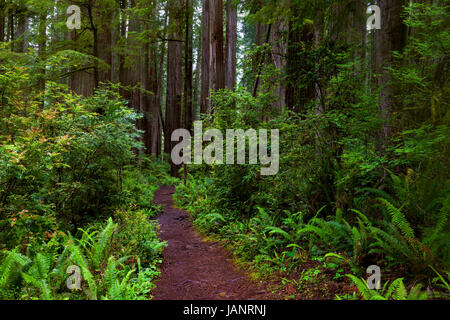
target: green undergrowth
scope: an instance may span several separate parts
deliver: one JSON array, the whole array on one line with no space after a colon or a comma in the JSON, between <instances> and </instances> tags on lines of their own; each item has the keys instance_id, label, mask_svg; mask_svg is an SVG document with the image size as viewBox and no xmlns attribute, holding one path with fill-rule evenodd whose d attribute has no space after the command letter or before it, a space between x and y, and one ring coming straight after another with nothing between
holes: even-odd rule
<instances>
[{"instance_id":1,"label":"green undergrowth","mask_svg":"<svg viewBox=\"0 0 450 320\"><path fill-rule=\"evenodd\" d=\"M213 184L211 178L195 179L191 176L186 185L179 183L175 196L177 205L189 211L195 227L208 237L219 241L232 250L239 264L249 270L258 278L280 278L283 285L279 290L296 289L288 297L302 296L307 298L368 299L415 299L448 298L450 293L448 285L448 259L445 240L448 236L446 227L448 211L448 199L444 201L434 225L418 236L400 208L379 194L373 198L373 202L380 211L381 217L376 219L370 218L359 210L351 209L344 213L339 208L334 215L323 216L324 207L313 215L301 212L292 213L286 209L281 215L271 214L261 207L257 206L253 214L244 218L238 210L233 211L219 206L221 199L217 199L211 188ZM363 283L368 276L365 269L370 265L379 265L382 270L384 289L364 291ZM393 180L399 178L393 175Z\"/></svg>"},{"instance_id":2,"label":"green undergrowth","mask_svg":"<svg viewBox=\"0 0 450 320\"><path fill-rule=\"evenodd\" d=\"M142 117L129 107L118 93L119 89L114 85L104 85L89 97L77 96L63 85L48 81L45 96L25 90L33 74L29 68L5 64L0 85L5 95L16 98L2 100L3 116L0 120L0 299L150 299L155 278L159 275L158 267L164 243L158 239L158 225L150 219L161 212L161 207L153 203L153 193L160 185L174 183L168 174L169 165L146 155L140 137L142 132L136 129L135 122ZM75 277L76 269L81 273L81 290L70 290L67 281Z\"/></svg>"}]
</instances>

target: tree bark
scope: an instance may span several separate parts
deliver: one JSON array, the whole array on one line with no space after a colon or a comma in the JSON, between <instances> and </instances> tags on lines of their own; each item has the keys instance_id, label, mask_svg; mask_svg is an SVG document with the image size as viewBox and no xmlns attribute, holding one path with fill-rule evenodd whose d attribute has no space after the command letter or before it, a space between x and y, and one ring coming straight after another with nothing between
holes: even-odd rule
<instances>
[{"instance_id":1,"label":"tree bark","mask_svg":"<svg viewBox=\"0 0 450 320\"><path fill-rule=\"evenodd\" d=\"M5 31L6 13L6 7L5 0L0 0L0 42L4 42L5 40Z\"/></svg>"},{"instance_id":2,"label":"tree bark","mask_svg":"<svg viewBox=\"0 0 450 320\"><path fill-rule=\"evenodd\" d=\"M234 0L227 0L226 7L226 63L225 80L225 84L226 88L234 91L236 84L236 67L237 59L236 55L237 45L237 8L233 1Z\"/></svg>"},{"instance_id":3,"label":"tree bark","mask_svg":"<svg viewBox=\"0 0 450 320\"><path fill-rule=\"evenodd\" d=\"M41 63L44 64L44 63L46 59L46 41L47 37L46 32L47 21L46 12L39 14L38 43L38 56ZM45 76L46 72L45 69L45 65L42 65L40 69L40 76L38 80L38 90L42 93L45 89ZM41 103L43 107L43 99Z\"/></svg>"},{"instance_id":4,"label":"tree bark","mask_svg":"<svg viewBox=\"0 0 450 320\"><path fill-rule=\"evenodd\" d=\"M167 59L167 89L166 104L165 127L166 125L165 135L164 152L170 155L171 151L176 143L171 143L171 136L173 131L181 127L181 113L182 91L182 42L178 40L182 39L182 33L181 29L182 23L179 16L179 11L183 6L183 1L179 0L177 7L174 3L169 9L169 25L172 32L169 36ZM178 176L178 167L169 159L171 166L171 176Z\"/></svg>"},{"instance_id":5,"label":"tree bark","mask_svg":"<svg viewBox=\"0 0 450 320\"><path fill-rule=\"evenodd\" d=\"M199 95L200 75L201 56L200 51L201 53L200 47L197 51L197 55L196 64L194 75L195 77L195 81L193 91L193 111L192 116L193 120L194 120L198 119L197 114L199 110Z\"/></svg>"},{"instance_id":6,"label":"tree bark","mask_svg":"<svg viewBox=\"0 0 450 320\"><path fill-rule=\"evenodd\" d=\"M392 120L392 116L394 111L394 107L396 103L394 87L390 84L391 76L387 68L395 64L395 60L393 56L393 51L397 51L401 52L405 46L406 42L406 33L407 29L401 16L403 10L403 6L406 4L406 0L380 0L379 4L381 11L381 30L376 30L379 35L379 43L377 43L378 51L376 56L377 58L376 64L380 75L378 83L381 89L381 93L379 99L379 109L381 118L384 122L383 129L381 133L381 143L383 148L393 133Z\"/></svg>"},{"instance_id":7,"label":"tree bark","mask_svg":"<svg viewBox=\"0 0 450 320\"><path fill-rule=\"evenodd\" d=\"M18 12L16 13L18 18L18 23L15 38L18 42L15 44L16 52L22 53L26 52L26 50L28 43L27 39L28 23L28 19L27 15L26 8L19 8Z\"/></svg>"},{"instance_id":8,"label":"tree bark","mask_svg":"<svg viewBox=\"0 0 450 320\"><path fill-rule=\"evenodd\" d=\"M270 42L272 46L272 52L271 50L272 60L275 67L280 70L282 75L285 71L286 66L287 44L287 33L288 29L286 20L279 18L273 27L274 31L271 33L271 37ZM276 89L277 96L279 97L278 101L273 105L279 110L286 105L286 83L281 79Z\"/></svg>"},{"instance_id":9,"label":"tree bark","mask_svg":"<svg viewBox=\"0 0 450 320\"><path fill-rule=\"evenodd\" d=\"M210 74L210 30L210 21L209 17L210 7L210 0L203 0L202 15L202 52L201 75L201 88L200 113L205 114L209 109L209 104L210 82L209 76Z\"/></svg>"},{"instance_id":10,"label":"tree bark","mask_svg":"<svg viewBox=\"0 0 450 320\"><path fill-rule=\"evenodd\" d=\"M192 19L192 11L191 4L190 0L185 0L185 47L184 66L185 64L184 83L184 128L190 131L192 130L192 120L193 116L192 107L192 94L193 72L193 44L191 31Z\"/></svg>"},{"instance_id":11,"label":"tree bark","mask_svg":"<svg viewBox=\"0 0 450 320\"><path fill-rule=\"evenodd\" d=\"M217 91L218 90L225 88L225 68L224 53L223 30L223 0L211 0L210 13L210 45L211 49L210 72L209 78L210 82L210 89Z\"/></svg>"},{"instance_id":12,"label":"tree bark","mask_svg":"<svg viewBox=\"0 0 450 320\"><path fill-rule=\"evenodd\" d=\"M8 32L7 41L14 41L14 14L12 10L10 9L9 8L8 17Z\"/></svg>"},{"instance_id":13,"label":"tree bark","mask_svg":"<svg viewBox=\"0 0 450 320\"><path fill-rule=\"evenodd\" d=\"M127 0L120 0L120 7L121 13L119 26L119 38L126 39L126 31L127 19L127 15L125 11L127 7ZM128 82L127 77L127 72L125 64L125 56L122 49L118 56L119 63L118 61L119 67L119 81L123 86ZM129 92L122 87L121 86L120 92L121 96L126 100L129 96Z\"/></svg>"},{"instance_id":14,"label":"tree bark","mask_svg":"<svg viewBox=\"0 0 450 320\"><path fill-rule=\"evenodd\" d=\"M112 7L106 7L108 8L103 8L101 17L98 18L101 22L98 32L98 58L102 60L106 65L100 67L98 72L99 82L105 82L112 81L112 67L113 57L112 50L113 34L112 30L113 20L113 11L116 9Z\"/></svg>"}]
</instances>

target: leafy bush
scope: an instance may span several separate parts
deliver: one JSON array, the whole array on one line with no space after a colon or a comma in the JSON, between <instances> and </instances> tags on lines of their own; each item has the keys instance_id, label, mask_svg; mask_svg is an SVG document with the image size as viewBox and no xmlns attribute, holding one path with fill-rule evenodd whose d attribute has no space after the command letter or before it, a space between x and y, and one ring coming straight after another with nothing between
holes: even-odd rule
<instances>
[{"instance_id":1,"label":"leafy bush","mask_svg":"<svg viewBox=\"0 0 450 320\"><path fill-rule=\"evenodd\" d=\"M159 258L165 243L158 240L156 225L143 218L141 213L128 213L128 220L122 220L120 224L115 224L111 218L107 221L106 225L90 228L86 230L80 229L81 238L77 239L69 234L61 234L47 243L34 250L30 250L25 254L20 253L18 249L3 252L4 257L0 265L0 286L2 299L87 299L148 299L150 291L154 286L153 281L159 274L156 267L160 262ZM70 292L66 286L68 276L66 272L71 264L80 268L83 281L81 291L74 290ZM140 235L142 239L137 244L135 239L124 238L119 229L130 231L140 230L149 231ZM140 254L144 257L145 261L141 261Z\"/></svg>"}]
</instances>

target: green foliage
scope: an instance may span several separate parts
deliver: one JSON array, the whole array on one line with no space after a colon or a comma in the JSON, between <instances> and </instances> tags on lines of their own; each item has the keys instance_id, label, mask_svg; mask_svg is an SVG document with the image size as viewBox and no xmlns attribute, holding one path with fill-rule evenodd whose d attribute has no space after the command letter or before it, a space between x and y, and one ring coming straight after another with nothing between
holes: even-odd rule
<instances>
[{"instance_id":1,"label":"green foliage","mask_svg":"<svg viewBox=\"0 0 450 320\"><path fill-rule=\"evenodd\" d=\"M389 282L386 282L380 292L369 288L366 281L351 274L346 274L356 286L359 292L364 300L428 300L428 295L426 291L422 291L422 285L418 284L415 286L408 292L403 282L403 278L397 278L388 286ZM339 299L341 297L336 297Z\"/></svg>"},{"instance_id":2,"label":"green foliage","mask_svg":"<svg viewBox=\"0 0 450 320\"><path fill-rule=\"evenodd\" d=\"M22 237L32 237L56 230L55 219L66 228L74 230L85 221L120 204L116 195L120 193L123 169L134 160L133 148L140 148L140 144L136 139L140 133L134 128L134 122L138 117L135 112L127 108L113 88L98 89L92 97L81 97L65 92L65 88L48 82L47 98L48 102L42 107L38 96L32 96L27 100L8 100L3 110L4 116L0 120L0 211L2 247L11 248L7 243L18 243ZM25 69L12 69L11 73L3 74L5 90L9 83L16 81L15 77L28 77ZM20 94L20 88L13 87L16 91L11 95Z\"/></svg>"},{"instance_id":3,"label":"green foliage","mask_svg":"<svg viewBox=\"0 0 450 320\"><path fill-rule=\"evenodd\" d=\"M441 241L448 238L448 229L444 231L442 226L447 220L448 212L445 212L445 203L440 211L440 216L434 228L427 228L423 234L421 239L415 236L410 224L406 219L404 215L399 208L397 208L385 199L380 199L382 203L392 220L391 222L383 222L384 228L376 229L375 236L376 242L372 245L378 249L375 250L386 254L391 263L405 265L413 272L417 274L425 272L430 264L446 269L449 264L448 257L445 251L446 245L441 245ZM436 235L436 230L441 233L439 239Z\"/></svg>"},{"instance_id":4,"label":"green foliage","mask_svg":"<svg viewBox=\"0 0 450 320\"><path fill-rule=\"evenodd\" d=\"M141 150L140 131L135 128L135 123L141 116L129 108L118 93L120 87L112 84L99 87L92 96L84 97L70 92L66 86L47 80L44 93L33 87L36 83L34 58L31 53L17 56L1 47L0 97L2 106L0 121L0 299L148 299L155 279L159 273L157 268L164 245L158 238L158 225L148 219L161 211L153 202L153 193L162 182L174 182L167 177L168 167L144 156L137 158L136 151ZM75 64L91 63L89 56L70 51L65 51L48 57L46 75L55 77L62 72L67 72L68 60ZM71 265L79 266L82 274L82 290L70 292L66 287L67 269Z\"/></svg>"},{"instance_id":5,"label":"green foliage","mask_svg":"<svg viewBox=\"0 0 450 320\"><path fill-rule=\"evenodd\" d=\"M63 234L59 241L54 240L38 248L38 252L30 251L25 256L16 249L4 252L5 256L0 265L0 285L3 299L34 299L38 297L45 300L56 299L147 299L151 290L154 286L153 281L159 274L155 267L160 263L159 257L165 244L157 239L156 226L145 220L139 218L134 219L134 215L130 214L131 218L116 225L111 218L100 229L86 230L80 229L82 236L78 239L70 235ZM69 265L75 265L80 268L83 281L81 291L68 291L66 284L68 276L66 271ZM118 228L133 230L138 229L152 231L141 236L147 240L145 244L135 245L132 239L125 239L118 234L117 242L114 235ZM142 266L139 254L151 251L143 255L146 260ZM135 249L133 255L124 255L130 248Z\"/></svg>"}]
</instances>

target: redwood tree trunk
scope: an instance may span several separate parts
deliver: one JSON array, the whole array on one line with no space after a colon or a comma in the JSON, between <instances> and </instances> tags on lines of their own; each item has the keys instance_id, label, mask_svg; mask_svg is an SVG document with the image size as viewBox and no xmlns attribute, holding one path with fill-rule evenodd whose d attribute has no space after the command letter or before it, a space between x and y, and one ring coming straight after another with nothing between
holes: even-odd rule
<instances>
[{"instance_id":1,"label":"redwood tree trunk","mask_svg":"<svg viewBox=\"0 0 450 320\"><path fill-rule=\"evenodd\" d=\"M226 25L226 59L225 82L225 87L231 90L234 90L236 85L236 66L237 60L236 56L237 34L237 8L233 1L234 0L227 0L226 7L226 18L227 16Z\"/></svg>"},{"instance_id":2,"label":"redwood tree trunk","mask_svg":"<svg viewBox=\"0 0 450 320\"><path fill-rule=\"evenodd\" d=\"M203 0L202 15L202 51L201 74L201 88L200 113L206 113L209 108L209 101L210 81L209 77L210 73L210 54L211 56L210 47L210 22L209 18L210 4L210 0Z\"/></svg>"},{"instance_id":3,"label":"redwood tree trunk","mask_svg":"<svg viewBox=\"0 0 450 320\"><path fill-rule=\"evenodd\" d=\"M181 30L182 22L177 14L178 10L183 6L183 0L178 0L178 8L174 6L169 8L169 24L171 27L172 32L169 36L167 58L167 86L166 109L165 122L164 151L170 156L171 150L176 143L171 143L171 136L173 131L181 127L181 113L182 91L182 32ZM170 160L171 166L171 176L178 176L178 167Z\"/></svg>"},{"instance_id":4,"label":"redwood tree trunk","mask_svg":"<svg viewBox=\"0 0 450 320\"><path fill-rule=\"evenodd\" d=\"M379 40L377 44L376 64L380 75L378 83L381 88L381 92L379 102L380 115L384 123L381 135L381 144L384 144L391 137L393 132L392 125L392 116L394 111L395 99L395 92L393 87L390 83L391 77L387 68L395 64L395 60L392 53L394 51L402 51L406 43L406 33L407 29L401 16L403 10L403 6L406 4L406 0L380 0L378 4L381 10L381 30L377 30Z\"/></svg>"},{"instance_id":5,"label":"redwood tree trunk","mask_svg":"<svg viewBox=\"0 0 450 320\"><path fill-rule=\"evenodd\" d=\"M195 80L193 91L193 112L192 116L193 120L195 120L199 117L197 117L197 113L199 109L199 94L200 76L200 72L201 58L200 49L197 50L197 54L196 65L194 74L195 78L194 82Z\"/></svg>"},{"instance_id":6,"label":"redwood tree trunk","mask_svg":"<svg viewBox=\"0 0 450 320\"><path fill-rule=\"evenodd\" d=\"M187 130L191 131L192 127L192 120L193 116L192 109L192 94L193 72L193 47L191 30L192 20L192 11L190 3L190 0L186 0L185 7L185 50L184 63L185 67L184 80L184 126Z\"/></svg>"},{"instance_id":7,"label":"redwood tree trunk","mask_svg":"<svg viewBox=\"0 0 450 320\"><path fill-rule=\"evenodd\" d=\"M5 40L5 29L6 13L6 9L5 0L0 0L0 42L4 42Z\"/></svg>"},{"instance_id":8,"label":"redwood tree trunk","mask_svg":"<svg viewBox=\"0 0 450 320\"><path fill-rule=\"evenodd\" d=\"M213 53L213 61L215 70L213 76L213 83L212 88L215 90L219 90L225 88L225 59L224 54L223 23L223 0L211 0L212 5L211 10L211 42Z\"/></svg>"}]
</instances>

